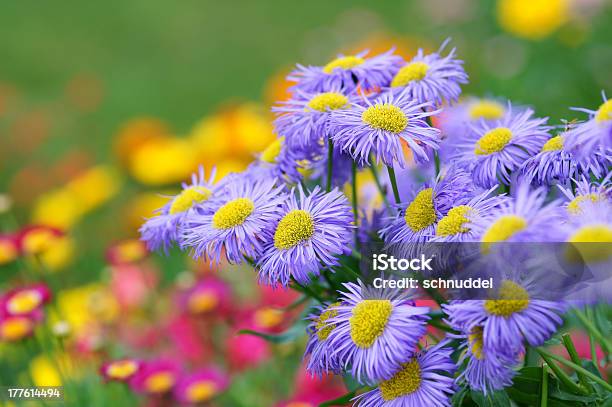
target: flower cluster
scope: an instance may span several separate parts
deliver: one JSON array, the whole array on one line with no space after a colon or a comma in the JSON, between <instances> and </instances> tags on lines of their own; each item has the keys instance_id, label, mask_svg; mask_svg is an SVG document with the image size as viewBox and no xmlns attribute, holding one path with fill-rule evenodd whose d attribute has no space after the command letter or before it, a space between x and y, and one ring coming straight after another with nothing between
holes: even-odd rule
<instances>
[{"instance_id":1,"label":"flower cluster","mask_svg":"<svg viewBox=\"0 0 612 407\"><path fill-rule=\"evenodd\" d=\"M495 261L518 264L520 256L514 253L509 260L493 250L494 243L607 243L612 242L612 199L610 179L612 159L612 106L604 95L604 103L583 122L555 126L528 107L494 99L460 98L462 85L469 79L454 49L443 56L445 45L428 56L421 50L409 62L390 51L375 57L366 53L343 55L323 66L300 66L287 78L294 82L290 99L273 107L277 139L245 172L229 174L216 183L201 172L141 227L142 238L151 250L168 249L174 244L213 264L244 264L256 269L261 285L291 287L320 304L308 316L307 368L313 375L342 374L371 389L354 397L355 406L410 406L447 405L459 387L490 394L509 386L523 362L526 347L540 347L558 331L569 305L566 300L544 300L526 273L504 273L497 288L487 299L442 301L426 306L413 299L417 292L371 288L357 266L360 248L369 244L475 243ZM145 375L136 380L137 388L167 386L176 373L168 366L145 366ZM216 288L209 284L206 289L195 286L183 302L195 312L208 310ZM370 171L379 199L362 205L359 185ZM434 321L451 333L443 339L429 333ZM202 372L200 379L209 381L211 390L221 385ZM387 168L388 180L380 177L380 170ZM116 370L125 373L124 360ZM141 364L131 361L135 373ZM603 253L581 252L585 257ZM425 345L427 336L436 343Z\"/></svg>"}]
</instances>

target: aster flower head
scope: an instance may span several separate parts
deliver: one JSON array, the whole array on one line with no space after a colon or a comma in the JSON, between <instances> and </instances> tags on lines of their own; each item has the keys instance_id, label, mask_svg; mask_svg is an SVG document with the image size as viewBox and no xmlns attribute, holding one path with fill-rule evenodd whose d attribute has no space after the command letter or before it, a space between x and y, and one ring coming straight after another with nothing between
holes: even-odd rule
<instances>
[{"instance_id":1,"label":"aster flower head","mask_svg":"<svg viewBox=\"0 0 612 407\"><path fill-rule=\"evenodd\" d=\"M279 106L275 106L271 109L278 115L274 123L276 133L284 137L291 149L305 150L311 148L317 148L326 143L328 132L328 124L332 111L350 108L351 104L356 102L356 97L348 93L344 92L337 87L324 92L308 92L297 90L290 100L280 102Z\"/></svg>"},{"instance_id":2,"label":"aster flower head","mask_svg":"<svg viewBox=\"0 0 612 407\"><path fill-rule=\"evenodd\" d=\"M481 120L478 124L470 126L470 130L461 139L453 141L451 159L456 160L472 172L474 181L479 187L490 188L501 182L509 185L510 179L510 174L521 166L525 160L539 152L550 137L548 133L550 127L546 125L547 119L532 118L534 112L530 109L526 109L520 112L513 111L509 103L508 110L504 117L491 123Z\"/></svg>"},{"instance_id":3,"label":"aster flower head","mask_svg":"<svg viewBox=\"0 0 612 407\"><path fill-rule=\"evenodd\" d=\"M458 336L464 340L461 346L465 351L458 362L459 367L466 362L465 368L456 379L457 384L466 383L471 389L479 391L485 394L495 392L511 385L512 380L516 373L514 369L518 364L519 358L519 354L517 350L505 349L501 347L484 348L483 331L482 327L476 326L469 333Z\"/></svg>"},{"instance_id":4,"label":"aster flower head","mask_svg":"<svg viewBox=\"0 0 612 407\"><path fill-rule=\"evenodd\" d=\"M561 220L557 201L546 204L547 189L543 188L531 189L529 183L519 183L510 198L502 200L497 208L488 215L481 218L477 218L472 221L472 229L475 236L479 236L484 251L488 250L491 245L498 242L551 242L560 241L561 235L559 227Z\"/></svg>"},{"instance_id":5,"label":"aster flower head","mask_svg":"<svg viewBox=\"0 0 612 407\"><path fill-rule=\"evenodd\" d=\"M307 330L309 337L304 356L309 357L307 367L307 371L314 376L322 377L329 372L336 373L340 373L342 369L336 356L333 349L329 347L329 343L328 339L335 326L326 323L329 319L335 317L338 313L335 308L342 303L338 302L317 308L317 312L309 316L310 323Z\"/></svg>"},{"instance_id":6,"label":"aster flower head","mask_svg":"<svg viewBox=\"0 0 612 407\"><path fill-rule=\"evenodd\" d=\"M288 76L288 80L296 82L293 88L308 92L326 92L332 89L340 89L350 92L358 87L365 91L372 90L388 86L402 61L401 57L393 54L394 48L385 53L371 57L367 57L369 51L363 51L355 55L339 55L324 66L305 66L298 64L296 69Z\"/></svg>"},{"instance_id":7,"label":"aster flower head","mask_svg":"<svg viewBox=\"0 0 612 407\"><path fill-rule=\"evenodd\" d=\"M403 65L391 80L391 88L394 93L407 92L411 99L416 100L420 103L431 103L438 106L445 102L449 103L457 101L461 92L460 84L468 84L468 77L463 67L463 61L456 59L454 47L446 57L441 55L449 40L443 43L438 51L431 54L425 55L422 49L418 50L417 55L409 62Z\"/></svg>"},{"instance_id":8,"label":"aster flower head","mask_svg":"<svg viewBox=\"0 0 612 407\"><path fill-rule=\"evenodd\" d=\"M129 381L130 386L135 392L159 396L171 392L179 379L181 372L179 365L173 361L158 359L160 360L147 361L142 363L136 374L133 375Z\"/></svg>"},{"instance_id":9,"label":"aster flower head","mask_svg":"<svg viewBox=\"0 0 612 407\"><path fill-rule=\"evenodd\" d=\"M174 391L175 398L182 403L193 404L204 403L209 401L225 390L229 384L229 377L218 369L213 367L208 367L182 376L176 385Z\"/></svg>"},{"instance_id":10,"label":"aster flower head","mask_svg":"<svg viewBox=\"0 0 612 407\"><path fill-rule=\"evenodd\" d=\"M542 147L540 152L526 160L520 169L521 177L536 185L551 185L556 181L560 183L564 183L570 179L575 177L579 174L591 174L600 179L608 167L612 164L612 148L606 151L602 148L594 151L589 155L584 154L576 157L566 149L566 141L567 133L563 133L549 139Z\"/></svg>"},{"instance_id":11,"label":"aster flower head","mask_svg":"<svg viewBox=\"0 0 612 407\"><path fill-rule=\"evenodd\" d=\"M438 221L447 215L449 210L455 206L468 203L474 194L473 184L469 175L461 169L453 167L443 176L439 176L433 183L424 185L408 202L401 203L399 214L389 219L389 223L380 231L380 235L387 244L422 242L428 241L436 235L436 226Z\"/></svg>"},{"instance_id":12,"label":"aster flower head","mask_svg":"<svg viewBox=\"0 0 612 407\"><path fill-rule=\"evenodd\" d=\"M129 358L120 359L106 362L101 366L100 371L101 375L107 380L120 381L126 381L132 378L136 374L137 374L143 363L138 360Z\"/></svg>"},{"instance_id":13,"label":"aster flower head","mask_svg":"<svg viewBox=\"0 0 612 407\"><path fill-rule=\"evenodd\" d=\"M301 186L293 190L289 198L283 202L279 217L272 224L272 235L267 240L258 263L260 281L273 285L280 284L288 286L291 276L300 283L306 283L310 281L311 276L318 276L322 267L332 267L338 264L337 256L350 251L349 244L352 238L353 218L352 210L345 196L335 189L325 194L318 186L306 194Z\"/></svg>"},{"instance_id":14,"label":"aster flower head","mask_svg":"<svg viewBox=\"0 0 612 407\"><path fill-rule=\"evenodd\" d=\"M589 203L595 206L602 205L605 207L612 205L612 183L610 180L612 177L612 171L603 179L601 183L592 182L584 176L579 179L574 179L575 186L575 190L559 186L558 187L566 198L568 200L563 204L569 216L578 215L583 213L583 206Z\"/></svg>"},{"instance_id":15,"label":"aster flower head","mask_svg":"<svg viewBox=\"0 0 612 407\"><path fill-rule=\"evenodd\" d=\"M369 383L391 379L400 367L412 359L419 339L425 334L428 308L413 306L406 298L407 293L396 290L378 290L353 283L344 283L345 292L341 292L341 304L334 308L337 314L327 319L326 327L333 327L328 338L330 349L333 349L340 364L345 368L350 369L352 375L360 382Z\"/></svg>"},{"instance_id":16,"label":"aster flower head","mask_svg":"<svg viewBox=\"0 0 612 407\"><path fill-rule=\"evenodd\" d=\"M410 407L433 406L451 406L450 399L455 390L453 375L456 367L451 357L453 349L445 346L447 342L443 341L436 345L415 355L410 359L400 365L389 378L378 383L375 389L357 396L355 405L362 407Z\"/></svg>"},{"instance_id":17,"label":"aster flower head","mask_svg":"<svg viewBox=\"0 0 612 407\"><path fill-rule=\"evenodd\" d=\"M588 120L575 126L567 135L567 148L578 157L590 156L602 148L608 150L612 148L612 99L608 99L602 91L603 102L596 111L579 108L573 110L585 112L590 116Z\"/></svg>"},{"instance_id":18,"label":"aster flower head","mask_svg":"<svg viewBox=\"0 0 612 407\"><path fill-rule=\"evenodd\" d=\"M445 107L438 117L438 124L443 139L452 140L460 139L465 133L469 131L469 126L477 124L482 120L489 123L502 119L506 113L507 103L491 98L478 98L470 96L463 99L453 106Z\"/></svg>"},{"instance_id":19,"label":"aster flower head","mask_svg":"<svg viewBox=\"0 0 612 407\"><path fill-rule=\"evenodd\" d=\"M183 224L181 240L182 246L193 248L193 253L196 258L204 257L215 263L220 263L223 252L230 263L240 263L247 257L254 259L260 255L263 245L270 237L270 224L278 220L280 215L280 206L286 198L283 185L277 186L277 179L268 179L252 180L248 178L235 177L231 182L226 183L219 193L219 197L209 202L200 213L195 213L188 217Z\"/></svg>"},{"instance_id":20,"label":"aster flower head","mask_svg":"<svg viewBox=\"0 0 612 407\"><path fill-rule=\"evenodd\" d=\"M404 142L412 151L416 161L429 161L427 149L439 149L439 130L430 126L427 122L426 118L438 113L438 111L427 111L431 105L427 103L419 103L410 98L405 92L398 95L386 93L372 100L364 99L364 104L352 104L350 109L337 110L332 112L329 128L329 133L335 145L349 154L362 165L368 165L372 153L378 164L381 160L385 165L391 166L397 163L403 168L406 164L402 146Z\"/></svg>"},{"instance_id":21,"label":"aster flower head","mask_svg":"<svg viewBox=\"0 0 612 407\"><path fill-rule=\"evenodd\" d=\"M178 195L171 197L169 202L161 208L156 211L157 215L147 220L140 229L141 239L146 243L149 250L155 251L161 248L166 252L179 238L179 230L182 224L189 215L193 212L195 207L205 202L211 198L215 190L213 183L216 173L214 168L209 179L205 178L204 170L201 166L198 173L192 174L192 179L190 184L186 183L182 183L182 190Z\"/></svg>"},{"instance_id":22,"label":"aster flower head","mask_svg":"<svg viewBox=\"0 0 612 407\"><path fill-rule=\"evenodd\" d=\"M308 157L302 153L290 148L287 144L285 137L278 137L257 156L257 160L252 163L244 173L248 177L254 180L277 178L284 181L291 182L297 182L302 178L300 161Z\"/></svg>"}]
</instances>

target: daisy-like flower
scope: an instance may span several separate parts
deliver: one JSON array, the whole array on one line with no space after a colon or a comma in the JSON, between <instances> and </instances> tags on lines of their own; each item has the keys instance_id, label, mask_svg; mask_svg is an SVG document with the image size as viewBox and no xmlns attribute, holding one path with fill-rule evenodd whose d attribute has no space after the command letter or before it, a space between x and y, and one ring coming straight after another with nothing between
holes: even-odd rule
<instances>
[{"instance_id":1,"label":"daisy-like flower","mask_svg":"<svg viewBox=\"0 0 612 407\"><path fill-rule=\"evenodd\" d=\"M406 92L411 98L421 103L431 103L435 105L440 105L444 102L456 102L461 92L460 84L468 84L468 77L463 67L463 61L455 58L455 48L452 49L448 55L443 57L441 54L448 43L448 40L443 43L438 51L424 56L423 50L419 49L416 56L409 62L403 65L391 80L391 88L394 93Z\"/></svg>"},{"instance_id":2,"label":"daisy-like flower","mask_svg":"<svg viewBox=\"0 0 612 407\"><path fill-rule=\"evenodd\" d=\"M51 297L51 292L47 286L47 285L41 283L27 287L22 287L14 289L10 291L0 299L0 313L3 313L14 316L27 316L37 312L42 306L50 301Z\"/></svg>"},{"instance_id":3,"label":"daisy-like flower","mask_svg":"<svg viewBox=\"0 0 612 407\"><path fill-rule=\"evenodd\" d=\"M214 168L209 179L205 180L204 170L201 166L197 174L193 174L191 184L185 183L182 184L182 191L177 195L171 198L169 202L161 208L156 211L157 215L147 220L140 229L141 239L146 243L149 250L155 251L161 248L166 252L176 242L179 237L179 230L184 220L193 212L194 207L210 199L215 189L213 183L216 172Z\"/></svg>"},{"instance_id":4,"label":"daisy-like flower","mask_svg":"<svg viewBox=\"0 0 612 407\"><path fill-rule=\"evenodd\" d=\"M439 114L437 124L441 131L442 138L446 140L452 140L461 139L469 130L469 126L476 124L483 120L490 123L503 118L506 113L507 103L490 98L484 98L469 97L463 99L453 106L447 107Z\"/></svg>"},{"instance_id":5,"label":"daisy-like flower","mask_svg":"<svg viewBox=\"0 0 612 407\"><path fill-rule=\"evenodd\" d=\"M283 203L278 221L272 222L273 235L268 239L258 263L260 280L270 285L280 284L288 286L291 276L300 283L308 283L312 276L318 276L322 267L332 267L338 264L337 256L350 251L349 246L352 238L353 218L352 210L345 196L336 189L326 194L317 186L307 195L300 186L297 192L293 189L289 198Z\"/></svg>"},{"instance_id":6,"label":"daisy-like flower","mask_svg":"<svg viewBox=\"0 0 612 407\"><path fill-rule=\"evenodd\" d=\"M575 244L575 248L579 251L583 259L587 262L605 262L608 266L612 266L612 249L607 245L596 244L599 243L612 243L612 203L606 199L601 201L584 201L580 207L580 211L574 215L570 217L568 222L563 225L566 241ZM609 267L608 267L603 277L610 281Z\"/></svg>"},{"instance_id":7,"label":"daisy-like flower","mask_svg":"<svg viewBox=\"0 0 612 407\"><path fill-rule=\"evenodd\" d=\"M329 128L329 133L335 145L349 154L363 165L368 165L371 152L376 159L377 163L381 161L385 164L390 166L397 162L403 168L406 164L402 143L406 143L413 153L417 161L429 161L427 149L438 149L440 141L438 129L432 127L427 123L426 118L438 113L438 111L427 111L431 105L427 103L419 103L412 99L405 93L394 95L390 93L386 93L370 101L364 98L365 104L352 104L350 109L336 110L332 112Z\"/></svg>"},{"instance_id":8,"label":"daisy-like flower","mask_svg":"<svg viewBox=\"0 0 612 407\"><path fill-rule=\"evenodd\" d=\"M332 89L341 89L345 91L351 91L359 87L363 90L367 91L388 86L399 67L402 61L401 57L393 54L394 50L392 49L387 52L370 58L365 58L369 51L363 51L355 55L339 55L324 66L305 66L298 64L297 69L288 76L288 80L295 82L294 88L308 92L326 92Z\"/></svg>"},{"instance_id":9,"label":"daisy-like flower","mask_svg":"<svg viewBox=\"0 0 612 407\"><path fill-rule=\"evenodd\" d=\"M333 146L332 159L332 172L331 187L337 187L341 189L347 181L348 182L352 174L352 169L353 161L352 157L335 146ZM319 180L319 185L328 187L327 186L328 158L327 149L322 149L322 153L316 157L304 163L304 170L308 173L311 180Z\"/></svg>"},{"instance_id":10,"label":"daisy-like flower","mask_svg":"<svg viewBox=\"0 0 612 407\"><path fill-rule=\"evenodd\" d=\"M333 349L329 347L329 343L328 339L335 326L327 323L328 320L338 315L336 307L342 303L336 302L323 307L319 307L317 313L309 316L310 322L308 329L309 337L304 356L309 356L307 371L314 375L321 377L330 372L335 373L339 373L341 368L337 358L334 353Z\"/></svg>"},{"instance_id":11,"label":"daisy-like flower","mask_svg":"<svg viewBox=\"0 0 612 407\"><path fill-rule=\"evenodd\" d=\"M210 201L203 209L202 213L194 213L185 220L182 229L181 246L193 248L194 258L205 257L215 263L219 263L223 252L230 263L241 263L246 257L253 259L260 255L264 242L270 240L271 234L269 225L277 221L280 216L280 206L286 199L286 194L282 185L278 187L276 179L253 180L236 177L230 182L226 183L223 189L218 191L219 198Z\"/></svg>"},{"instance_id":12,"label":"daisy-like flower","mask_svg":"<svg viewBox=\"0 0 612 407\"><path fill-rule=\"evenodd\" d=\"M0 314L0 342L15 342L28 337L34 333L35 321L28 316L13 316Z\"/></svg>"},{"instance_id":13,"label":"daisy-like flower","mask_svg":"<svg viewBox=\"0 0 612 407\"><path fill-rule=\"evenodd\" d=\"M465 351L458 362L459 367L466 362L465 368L456 379L457 384L467 383L470 388L484 393L485 394L497 391L509 386L512 384L512 380L516 373L514 369L517 365L519 360L519 352L501 348L502 347L484 349L483 328L477 325L470 333L460 336L464 341L461 346Z\"/></svg>"},{"instance_id":14,"label":"daisy-like flower","mask_svg":"<svg viewBox=\"0 0 612 407\"><path fill-rule=\"evenodd\" d=\"M139 360L128 358L105 362L101 367L100 370L101 375L107 380L120 381L126 381L132 378L139 370L142 364Z\"/></svg>"},{"instance_id":15,"label":"daisy-like flower","mask_svg":"<svg viewBox=\"0 0 612 407\"><path fill-rule=\"evenodd\" d=\"M180 373L180 368L177 363L167 360L155 360L142 363L136 374L132 376L129 382L131 388L136 392L141 393L159 396L171 392L179 379Z\"/></svg>"},{"instance_id":16,"label":"daisy-like flower","mask_svg":"<svg viewBox=\"0 0 612 407\"><path fill-rule=\"evenodd\" d=\"M584 176L578 180L574 180L575 184L575 192L570 188L558 187L568 200L563 205L569 215L578 215L582 213L584 204L589 203L596 205L612 205L612 184L610 180L612 177L612 171L599 184L591 181Z\"/></svg>"},{"instance_id":17,"label":"daisy-like flower","mask_svg":"<svg viewBox=\"0 0 612 407\"><path fill-rule=\"evenodd\" d=\"M580 108L575 110L584 112L589 115L589 119L585 122L578 125L568 132L567 139L567 146L568 150L574 152L578 157L589 156L601 148L608 149L612 149L612 99L607 99L602 91L603 102L596 111Z\"/></svg>"},{"instance_id":18,"label":"daisy-like flower","mask_svg":"<svg viewBox=\"0 0 612 407\"><path fill-rule=\"evenodd\" d=\"M206 315L214 313L214 315L221 315L226 314L230 306L231 296L228 284L216 277L206 277L196 283L179 296L179 304L182 309L193 315Z\"/></svg>"},{"instance_id":19,"label":"daisy-like flower","mask_svg":"<svg viewBox=\"0 0 612 407\"><path fill-rule=\"evenodd\" d=\"M476 235L472 229L471 224L477 218L481 219L491 215L494 210L498 207L504 198L501 196L492 196L492 194L497 188L495 187L470 199L467 203L454 206L440 219L436 225L435 236L431 241L442 242L471 242L478 241L479 236Z\"/></svg>"},{"instance_id":20,"label":"daisy-like flower","mask_svg":"<svg viewBox=\"0 0 612 407\"><path fill-rule=\"evenodd\" d=\"M325 92L303 92L298 89L291 99L281 102L281 105L271 108L277 115L274 125L276 133L285 138L290 148L302 150L320 146L326 144L328 132L328 125L331 114L334 110L350 108L351 104L355 102L355 98L337 89L331 89Z\"/></svg>"},{"instance_id":21,"label":"daisy-like flower","mask_svg":"<svg viewBox=\"0 0 612 407\"><path fill-rule=\"evenodd\" d=\"M209 401L225 390L229 384L229 380L228 376L216 368L210 367L182 376L176 385L174 392L175 398L182 403L193 404L204 403Z\"/></svg>"},{"instance_id":22,"label":"daisy-like flower","mask_svg":"<svg viewBox=\"0 0 612 407\"><path fill-rule=\"evenodd\" d=\"M589 155L583 155L576 157L565 148L565 142L566 134L560 134L553 137L546 142L539 153L525 161L520 170L521 176L536 185L550 185L555 181L563 183L579 174L592 174L599 179L612 163L612 148L607 151L600 149Z\"/></svg>"},{"instance_id":23,"label":"daisy-like flower","mask_svg":"<svg viewBox=\"0 0 612 407\"><path fill-rule=\"evenodd\" d=\"M451 168L444 177L439 177L431 186L427 184L416 193L409 203L402 203L398 214L389 220L387 226L380 230L380 235L387 244L422 242L428 241L436 235L436 225L438 221L447 215L449 210L454 206L467 204L473 196L473 184L469 174L460 169Z\"/></svg>"},{"instance_id":24,"label":"daisy-like flower","mask_svg":"<svg viewBox=\"0 0 612 407\"><path fill-rule=\"evenodd\" d=\"M342 292L341 304L335 307L337 314L327 319L327 326L334 326L328 338L329 348L333 349L340 364L351 371L352 375L359 381L365 383L374 383L378 381L391 379L398 369L413 358L417 343L425 333L429 308L413 306L406 298L406 293L398 290L377 290L352 283L345 283L346 292Z\"/></svg>"},{"instance_id":25,"label":"daisy-like flower","mask_svg":"<svg viewBox=\"0 0 612 407\"><path fill-rule=\"evenodd\" d=\"M252 163L244 173L248 176L254 179L266 179L277 178L289 182L298 182L302 177L300 171L300 161L308 157L304 153L299 153L288 147L285 137L278 137L271 143L258 155L257 160Z\"/></svg>"},{"instance_id":26,"label":"daisy-like flower","mask_svg":"<svg viewBox=\"0 0 612 407\"><path fill-rule=\"evenodd\" d=\"M562 322L561 314L565 312L567 306L564 302L540 299L543 295L542 290L547 289L541 280L520 274L516 271L519 267L520 261L506 256L506 261L514 261L516 268L509 273L501 272L496 280L496 289L487 300L474 300L454 301L442 307L448 316L450 325L464 332L474 333L482 328L482 341L485 354L490 350L497 351L502 348L514 354L523 349L525 340L530 346L540 346L551 337Z\"/></svg>"},{"instance_id":27,"label":"daisy-like flower","mask_svg":"<svg viewBox=\"0 0 612 407\"><path fill-rule=\"evenodd\" d=\"M562 220L558 208L558 201L545 204L547 192L545 188L531 190L528 183L520 183L517 187L515 196L501 201L498 207L487 216L474 219L471 223L474 236L479 236L482 245L483 251L487 252L492 244L499 242L551 242L560 241L561 234L558 226Z\"/></svg>"},{"instance_id":28,"label":"daisy-like flower","mask_svg":"<svg viewBox=\"0 0 612 407\"><path fill-rule=\"evenodd\" d=\"M472 172L474 181L478 185L484 188L490 188L501 182L509 185L510 174L517 169L530 157L541 151L542 147L550 137L548 133L550 127L546 125L547 119L532 118L533 112L530 108L520 112L513 111L509 103L507 113L502 119L491 122L481 121L476 125L470 126L470 131L459 140L454 141L452 148L453 152L450 158L456 160Z\"/></svg>"},{"instance_id":29,"label":"daisy-like flower","mask_svg":"<svg viewBox=\"0 0 612 407\"><path fill-rule=\"evenodd\" d=\"M453 349L445 346L445 341L420 352L400 365L389 378L380 382L375 389L355 397L356 405L362 407L410 407L433 406L451 406L450 399L455 390L453 377L456 367L451 358Z\"/></svg>"}]
</instances>

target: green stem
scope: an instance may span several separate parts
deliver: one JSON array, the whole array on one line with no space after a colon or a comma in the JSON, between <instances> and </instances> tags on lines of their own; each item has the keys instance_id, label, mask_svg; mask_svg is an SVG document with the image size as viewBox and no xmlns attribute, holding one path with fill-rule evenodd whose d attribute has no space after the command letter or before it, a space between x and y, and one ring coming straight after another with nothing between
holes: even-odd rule
<instances>
[{"instance_id":1,"label":"green stem","mask_svg":"<svg viewBox=\"0 0 612 407\"><path fill-rule=\"evenodd\" d=\"M327 168L327 172L326 191L329 192L331 191L332 180L333 162L333 144L330 137L328 135L328 147Z\"/></svg>"},{"instance_id":2,"label":"green stem","mask_svg":"<svg viewBox=\"0 0 612 407\"><path fill-rule=\"evenodd\" d=\"M295 286L299 287L297 288L295 287L293 288L315 299L322 304L326 302L315 292L307 286L305 286L299 283L292 277L291 278L291 279Z\"/></svg>"},{"instance_id":3,"label":"green stem","mask_svg":"<svg viewBox=\"0 0 612 407\"><path fill-rule=\"evenodd\" d=\"M552 358L552 354L542 350L536 348L536 350L548 365L559 380L575 394L579 394L586 395L587 391L572 380L558 365L553 362Z\"/></svg>"},{"instance_id":4,"label":"green stem","mask_svg":"<svg viewBox=\"0 0 612 407\"><path fill-rule=\"evenodd\" d=\"M435 151L434 152L434 156L435 172L436 178L440 173L440 158L437 150Z\"/></svg>"},{"instance_id":5,"label":"green stem","mask_svg":"<svg viewBox=\"0 0 612 407\"><path fill-rule=\"evenodd\" d=\"M400 199L399 192L397 184L395 172L392 166L388 164L387 168L389 177L392 187L395 200L396 204L400 204Z\"/></svg>"},{"instance_id":6,"label":"green stem","mask_svg":"<svg viewBox=\"0 0 612 407\"><path fill-rule=\"evenodd\" d=\"M352 204L354 217L355 229L355 243L357 250L359 250L360 244L358 236L359 217L358 214L358 199L357 176L357 165L354 160L352 163Z\"/></svg>"},{"instance_id":7,"label":"green stem","mask_svg":"<svg viewBox=\"0 0 612 407\"><path fill-rule=\"evenodd\" d=\"M557 355L552 354L542 349L536 349L544 359L544 355L559 362L560 363L576 371L576 372L580 372L589 378L602 386L609 391L612 391L612 386L598 376L586 369L564 358Z\"/></svg>"},{"instance_id":8,"label":"green stem","mask_svg":"<svg viewBox=\"0 0 612 407\"><path fill-rule=\"evenodd\" d=\"M542 366L542 381L540 399L540 407L547 407L548 397L548 366L545 362Z\"/></svg>"},{"instance_id":9,"label":"green stem","mask_svg":"<svg viewBox=\"0 0 612 407\"><path fill-rule=\"evenodd\" d=\"M612 346L609 341L609 340L604 337L590 320L585 316L583 312L577 309L574 309L574 312L577 317L585 327L590 334L599 342L606 353L610 353L610 349Z\"/></svg>"},{"instance_id":10,"label":"green stem","mask_svg":"<svg viewBox=\"0 0 612 407\"><path fill-rule=\"evenodd\" d=\"M380 181L376 164L373 159L372 161L371 159L370 167L370 171L371 171L374 178L375 183L379 192L388 211L390 212L390 205L388 201L386 192L383 187Z\"/></svg>"},{"instance_id":11,"label":"green stem","mask_svg":"<svg viewBox=\"0 0 612 407\"><path fill-rule=\"evenodd\" d=\"M581 365L581 361L578 355L574 344L569 334L562 334L562 340L565 347L572 361L573 362L578 365ZM578 379L583 387L588 389L590 386L586 376L579 372L577 372Z\"/></svg>"}]
</instances>

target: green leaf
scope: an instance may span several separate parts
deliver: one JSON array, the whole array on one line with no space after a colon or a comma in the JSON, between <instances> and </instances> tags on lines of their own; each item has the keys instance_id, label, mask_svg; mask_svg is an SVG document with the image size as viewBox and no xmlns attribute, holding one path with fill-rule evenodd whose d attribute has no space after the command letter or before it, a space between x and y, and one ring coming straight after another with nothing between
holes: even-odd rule
<instances>
[{"instance_id":1,"label":"green leaf","mask_svg":"<svg viewBox=\"0 0 612 407\"><path fill-rule=\"evenodd\" d=\"M356 392L357 391L352 391L344 395L332 400L319 404L319 407L344 406L351 401L351 399L355 396Z\"/></svg>"},{"instance_id":2,"label":"green leaf","mask_svg":"<svg viewBox=\"0 0 612 407\"><path fill-rule=\"evenodd\" d=\"M473 401L480 407L511 407L510 399L506 391L498 391L485 395L484 393L472 390L470 394Z\"/></svg>"},{"instance_id":3,"label":"green leaf","mask_svg":"<svg viewBox=\"0 0 612 407\"><path fill-rule=\"evenodd\" d=\"M350 373L347 373L342 376L344 384L349 391L354 391L363 387L363 385L356 380Z\"/></svg>"},{"instance_id":4,"label":"green leaf","mask_svg":"<svg viewBox=\"0 0 612 407\"><path fill-rule=\"evenodd\" d=\"M239 330L238 334L245 334L257 336L262 338L269 342L278 344L292 341L306 334L306 325L305 321L299 321L281 334L269 334L248 329Z\"/></svg>"}]
</instances>

